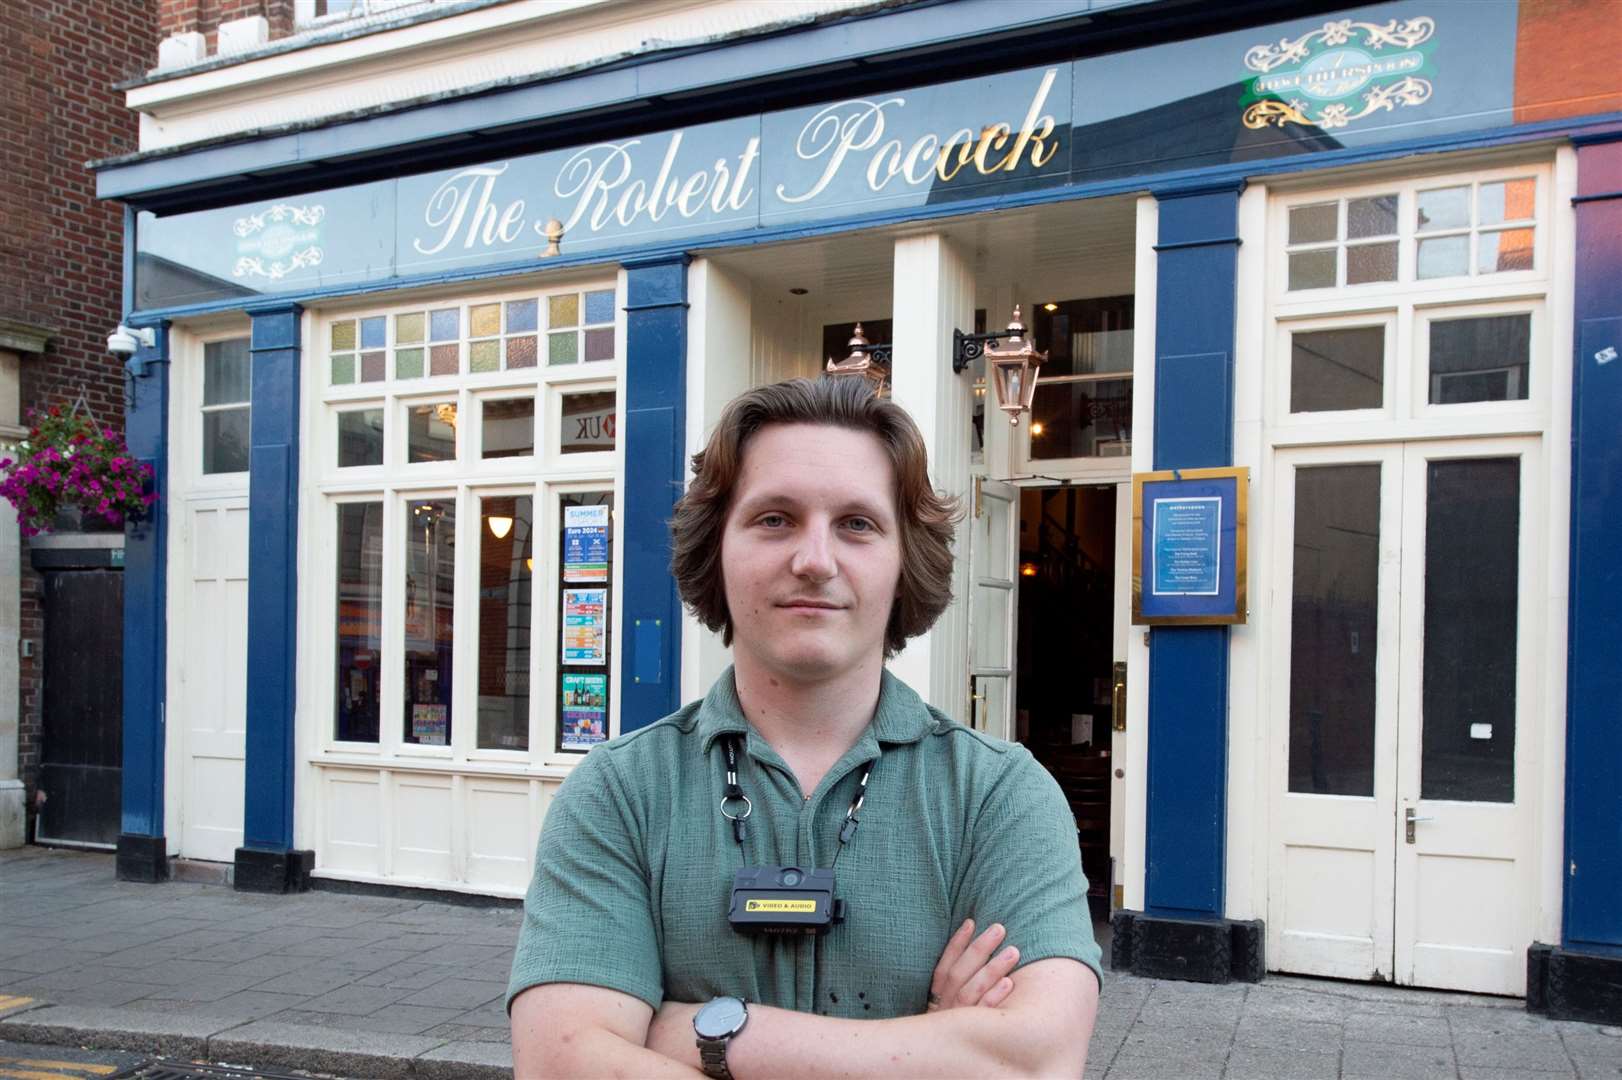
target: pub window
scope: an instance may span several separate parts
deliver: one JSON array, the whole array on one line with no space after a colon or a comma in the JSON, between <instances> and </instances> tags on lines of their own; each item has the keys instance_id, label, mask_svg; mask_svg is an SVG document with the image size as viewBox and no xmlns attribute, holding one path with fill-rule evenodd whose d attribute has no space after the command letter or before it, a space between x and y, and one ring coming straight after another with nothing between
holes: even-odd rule
<instances>
[{"instance_id":1,"label":"pub window","mask_svg":"<svg viewBox=\"0 0 1622 1080\"><path fill-rule=\"evenodd\" d=\"M249 467L251 368L248 338L239 338L206 343L204 347L202 422L202 470L204 474L247 472Z\"/></svg>"},{"instance_id":2,"label":"pub window","mask_svg":"<svg viewBox=\"0 0 1622 1080\"><path fill-rule=\"evenodd\" d=\"M1417 276L1421 279L1486 275L1534 268L1536 178L1527 177L1419 190L1415 204L1415 229L1417 236Z\"/></svg>"},{"instance_id":3,"label":"pub window","mask_svg":"<svg viewBox=\"0 0 1622 1080\"><path fill-rule=\"evenodd\" d=\"M1289 208L1287 230L1288 289L1292 291L1397 281L1398 272L1398 197L1394 192L1297 205Z\"/></svg>"},{"instance_id":4,"label":"pub window","mask_svg":"<svg viewBox=\"0 0 1622 1080\"><path fill-rule=\"evenodd\" d=\"M1133 396L1134 300L1129 296L1048 302L1036 305L1031 322L1037 348L1048 351L1035 392L1028 429L1030 460L1130 456Z\"/></svg>"}]
</instances>

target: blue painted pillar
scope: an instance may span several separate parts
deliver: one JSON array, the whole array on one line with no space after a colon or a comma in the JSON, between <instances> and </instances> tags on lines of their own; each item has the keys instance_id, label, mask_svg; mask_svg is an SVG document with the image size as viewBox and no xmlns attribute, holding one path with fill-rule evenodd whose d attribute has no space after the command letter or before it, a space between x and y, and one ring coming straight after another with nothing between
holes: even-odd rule
<instances>
[{"instance_id":1,"label":"blue painted pillar","mask_svg":"<svg viewBox=\"0 0 1622 1080\"><path fill-rule=\"evenodd\" d=\"M236 853L235 887L248 891L293 892L306 887L311 853L293 851L294 751L298 510L301 307L282 303L251 309L251 403L248 606L244 844Z\"/></svg>"},{"instance_id":2,"label":"blue painted pillar","mask_svg":"<svg viewBox=\"0 0 1622 1080\"><path fill-rule=\"evenodd\" d=\"M1622 140L1578 145L1579 193L1575 201L1576 229L1575 305L1576 349L1574 380L1567 735L1566 876L1563 945L1575 949L1622 949L1622 786L1616 782L1622 766L1622 664L1618 664L1618 641L1622 641L1622 408L1622 228ZM1617 1004L1622 1008L1622 969L1615 972Z\"/></svg>"},{"instance_id":3,"label":"blue painted pillar","mask_svg":"<svg viewBox=\"0 0 1622 1080\"><path fill-rule=\"evenodd\" d=\"M627 326L625 467L622 526L618 540L623 557L621 680L621 729L626 732L649 724L680 707L680 661L681 603L670 570L669 518L684 486L688 256L678 255L627 263Z\"/></svg>"},{"instance_id":4,"label":"blue painted pillar","mask_svg":"<svg viewBox=\"0 0 1622 1080\"><path fill-rule=\"evenodd\" d=\"M1226 627L1155 627L1150 638L1145 907L1149 913L1189 917L1222 917L1224 894L1228 665L1228 633ZM1232 463L1238 198L1243 184L1156 191L1159 206L1154 427L1154 468L1222 467Z\"/></svg>"},{"instance_id":5,"label":"blue painted pillar","mask_svg":"<svg viewBox=\"0 0 1622 1080\"><path fill-rule=\"evenodd\" d=\"M155 346L141 348L126 364L125 438L133 456L153 471L153 489L159 497L143 521L126 525L124 578L123 729L122 807L115 873L119 880L154 882L167 878L166 840L164 835L166 656L166 555L169 514L167 476L167 440L169 401L168 323L154 326Z\"/></svg>"}]
</instances>

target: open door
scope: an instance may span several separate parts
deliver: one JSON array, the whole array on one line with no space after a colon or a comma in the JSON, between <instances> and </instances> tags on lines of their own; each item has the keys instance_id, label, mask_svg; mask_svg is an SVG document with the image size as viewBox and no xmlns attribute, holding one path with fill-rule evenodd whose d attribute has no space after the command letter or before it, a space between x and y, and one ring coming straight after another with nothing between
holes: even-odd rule
<instances>
[{"instance_id":1,"label":"open door","mask_svg":"<svg viewBox=\"0 0 1622 1080\"><path fill-rule=\"evenodd\" d=\"M974 484L972 514L969 532L969 726L1004 739L1013 739L1014 665L1014 643L1017 609L1018 491L1012 484L977 477Z\"/></svg>"}]
</instances>

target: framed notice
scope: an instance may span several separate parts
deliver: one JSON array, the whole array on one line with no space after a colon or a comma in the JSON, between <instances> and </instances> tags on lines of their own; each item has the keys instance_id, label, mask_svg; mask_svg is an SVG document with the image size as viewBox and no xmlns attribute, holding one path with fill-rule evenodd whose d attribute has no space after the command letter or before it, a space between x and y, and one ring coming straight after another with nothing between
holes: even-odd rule
<instances>
[{"instance_id":1,"label":"framed notice","mask_svg":"<svg viewBox=\"0 0 1622 1080\"><path fill-rule=\"evenodd\" d=\"M595 666L607 664L607 589L563 589L562 619L562 664Z\"/></svg>"},{"instance_id":2,"label":"framed notice","mask_svg":"<svg viewBox=\"0 0 1622 1080\"><path fill-rule=\"evenodd\" d=\"M607 676L603 674L588 674L566 673L561 676L561 745L563 750L585 750L607 740Z\"/></svg>"},{"instance_id":3,"label":"framed notice","mask_svg":"<svg viewBox=\"0 0 1622 1080\"><path fill-rule=\"evenodd\" d=\"M571 583L593 582L604 583L608 581L608 545L609 507L605 505L564 507L563 581Z\"/></svg>"},{"instance_id":4,"label":"framed notice","mask_svg":"<svg viewBox=\"0 0 1622 1080\"><path fill-rule=\"evenodd\" d=\"M1211 468L1149 472L1133 476L1132 623L1158 625L1205 625L1245 623L1246 616L1248 468Z\"/></svg>"}]
</instances>

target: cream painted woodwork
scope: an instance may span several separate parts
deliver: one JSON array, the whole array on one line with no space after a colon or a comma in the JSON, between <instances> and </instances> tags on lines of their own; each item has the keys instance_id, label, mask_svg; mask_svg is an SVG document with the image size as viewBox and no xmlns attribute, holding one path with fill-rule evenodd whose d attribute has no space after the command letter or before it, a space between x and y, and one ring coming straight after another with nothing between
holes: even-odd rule
<instances>
[{"instance_id":1,"label":"cream painted woodwork","mask_svg":"<svg viewBox=\"0 0 1622 1080\"><path fill-rule=\"evenodd\" d=\"M533 80L649 50L704 44L815 20L874 5L870 0L677 0L517 0L511 3L476 5L448 16L362 32L346 22L313 28L235 63L191 72L182 69L126 90L126 105L141 114L140 150L169 149L251 130L312 122L357 110L370 110L508 81Z\"/></svg>"},{"instance_id":2,"label":"cream painted woodwork","mask_svg":"<svg viewBox=\"0 0 1622 1080\"><path fill-rule=\"evenodd\" d=\"M301 661L296 837L316 854L316 876L517 897L527 888L542 820L551 795L583 754L558 749L557 714L563 684L560 661L562 501L566 496L608 492L612 540L607 735L619 734L618 652L623 538L619 533L623 439L611 451L565 453L564 394L613 392L616 402L604 418L623 433L624 279L599 269L500 283L501 292L416 294L312 311L306 332L300 587ZM459 309L459 374L400 375L402 341L396 316ZM614 290L613 359L547 365L548 333L576 333L586 293ZM431 670L451 670L444 729L436 736L417 730L419 693L405 687L406 657L449 630L449 660L428 663ZM377 649L376 737L359 723L339 738L340 703L358 691L338 679L340 615L348 648ZM387 318L389 365L373 381L334 382L333 325L345 341L362 319ZM362 574L353 583L379 590L339 599L340 512L359 503L379 510L359 546ZM489 340L494 328L539 342L539 364L473 372L473 340ZM380 424L380 463L340 466L341 420L360 412ZM449 428L455 455L447 460L411 461L412 411L425 405ZM443 505L449 569L423 569L424 532L412 523L411 506L428 500ZM531 563L486 588L483 544L532 534ZM429 616L410 614L408 577L451 581L427 601ZM531 502L498 531L488 499L529 498ZM533 329L504 305L537 302L538 318L549 319L552 298L567 311ZM533 418L491 417L489 403L533 398ZM499 438L502 455L533 438L532 451L486 458L486 438ZM481 617L487 599L506 605L493 624ZM489 658L480 648L481 634L499 633ZM486 323L492 305L503 305L500 324ZM341 362L342 377L354 378L357 370Z\"/></svg>"},{"instance_id":3,"label":"cream painted woodwork","mask_svg":"<svg viewBox=\"0 0 1622 1080\"><path fill-rule=\"evenodd\" d=\"M1110 818L1109 852L1116 877L1111 884L1112 909L1124 906L1123 872L1127 857L1126 849L1128 784L1124 764L1130 757L1130 745L1133 733L1129 719L1130 701L1128 692L1132 562L1131 549L1131 482L1116 484L1115 567L1112 625L1112 672Z\"/></svg>"},{"instance_id":4,"label":"cream painted woodwork","mask_svg":"<svg viewBox=\"0 0 1622 1080\"><path fill-rule=\"evenodd\" d=\"M1253 519L1268 558L1252 560L1263 618L1261 646L1243 660L1255 664L1267 723L1256 753L1265 755L1266 903L1268 967L1298 973L1503 994L1524 994L1526 948L1558 926L1559 841L1558 798L1563 709L1564 546L1569 493L1570 374L1558 360L1569 348L1571 283L1561 252L1570 252L1569 167L1520 152L1521 160L1472 161L1472 170L1415 175L1386 168L1332 190L1273 186L1263 227L1250 220L1246 243L1266 248L1266 318L1240 335L1264 355L1260 452L1264 493ZM1490 462L1514 476L1519 506L1493 517L1515 570L1512 588L1483 572L1478 588L1514 611L1504 674L1514 687L1496 723L1471 722L1457 696L1426 699L1426 549L1457 537L1428 531L1433 479L1468 462ZM1375 650L1355 713L1368 712L1369 788L1323 781L1297 746L1292 780L1292 707L1292 678L1309 680L1310 647L1291 648L1331 585L1349 598L1354 583L1321 578L1298 612L1302 580L1314 581L1323 552L1299 529L1326 527L1300 499L1304 478L1313 476L1319 501L1336 470L1364 470L1356 521L1336 519L1329 527L1371 545L1361 583L1373 624L1343 633L1342 655ZM1418 194L1528 179L1536 183L1525 262L1499 273L1474 270L1449 276L1418 276ZM1291 208L1338 203L1344 231L1349 200L1386 196L1397 214L1395 281L1290 290L1285 254ZM1431 371L1432 330L1441 321L1506 317L1524 320L1525 365L1491 372L1501 389L1463 402L1440 404L1448 371ZM1357 394L1358 407L1336 409L1333 399L1305 408L1290 383L1314 365L1296 354L1293 335L1356 330L1379 356L1378 389ZM1438 783L1449 738L1514 739L1500 760L1502 790L1465 796ZM1298 739L1319 730L1304 712L1295 720ZM1232 838L1234 850L1254 849L1248 835ZM1233 745L1231 754L1252 753L1247 741ZM1437 653L1435 677L1451 662Z\"/></svg>"},{"instance_id":5,"label":"cream painted woodwork","mask_svg":"<svg viewBox=\"0 0 1622 1080\"><path fill-rule=\"evenodd\" d=\"M975 477L968 530L969 593L968 598L969 664L968 668L970 703L964 722L975 729L1005 740L1013 740L1016 664L1015 640L1018 623L1019 491L1013 484Z\"/></svg>"}]
</instances>

